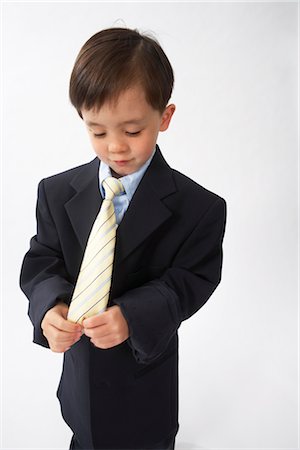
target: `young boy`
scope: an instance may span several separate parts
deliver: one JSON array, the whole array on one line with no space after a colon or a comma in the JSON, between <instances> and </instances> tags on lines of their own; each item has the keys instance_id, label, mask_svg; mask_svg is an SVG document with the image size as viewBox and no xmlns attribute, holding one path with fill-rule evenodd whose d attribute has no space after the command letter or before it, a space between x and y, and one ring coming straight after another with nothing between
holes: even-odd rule
<instances>
[{"instance_id":1,"label":"young boy","mask_svg":"<svg viewBox=\"0 0 300 450\"><path fill-rule=\"evenodd\" d=\"M32 238L22 266L20 284L29 301L29 315L34 327L34 342L57 352L64 352L63 371L58 391L63 417L74 433L70 449L174 449L175 437L178 430L178 330L180 324L203 306L220 282L222 261L222 243L225 225L225 200L168 166L156 142L159 132L167 130L175 109L174 104L168 104L173 88L173 72L169 60L156 41L133 30L113 28L96 33L85 43L76 60L70 80L70 99L85 124L97 157L88 163L45 179L39 183L37 207L37 234ZM101 314L83 315L82 320L71 320L68 314L89 236L107 190L102 183L109 175L121 181L124 190L113 198L116 222L116 230L112 276L107 307Z\"/></svg>"}]
</instances>

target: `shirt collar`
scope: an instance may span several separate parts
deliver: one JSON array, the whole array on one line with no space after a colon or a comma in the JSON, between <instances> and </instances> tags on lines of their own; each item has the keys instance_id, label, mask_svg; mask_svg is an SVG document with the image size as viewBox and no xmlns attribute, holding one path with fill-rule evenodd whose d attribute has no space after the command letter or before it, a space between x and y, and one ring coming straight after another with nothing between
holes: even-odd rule
<instances>
[{"instance_id":1,"label":"shirt collar","mask_svg":"<svg viewBox=\"0 0 300 450\"><path fill-rule=\"evenodd\" d=\"M131 201L132 197L140 182L153 157L155 153L156 147L155 147L151 155L148 159L139 170L133 173L119 178L123 185L125 190L125 194L126 194L129 201ZM106 177L111 177L111 170L109 166L105 162L101 160L99 167L99 186L102 197L104 198L105 194L102 184ZM123 193L118 195L125 195Z\"/></svg>"}]
</instances>

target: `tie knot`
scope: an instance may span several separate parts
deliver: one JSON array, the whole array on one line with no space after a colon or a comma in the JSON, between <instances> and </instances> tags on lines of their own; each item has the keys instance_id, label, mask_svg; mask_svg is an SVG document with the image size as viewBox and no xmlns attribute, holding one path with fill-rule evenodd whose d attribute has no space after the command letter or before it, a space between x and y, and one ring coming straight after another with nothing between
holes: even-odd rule
<instances>
[{"instance_id":1,"label":"tie knot","mask_svg":"<svg viewBox=\"0 0 300 450\"><path fill-rule=\"evenodd\" d=\"M108 200L113 200L114 196L115 196L123 192L124 192L124 188L120 180L116 178L112 177L107 177L102 183L103 186L105 191L105 199Z\"/></svg>"}]
</instances>

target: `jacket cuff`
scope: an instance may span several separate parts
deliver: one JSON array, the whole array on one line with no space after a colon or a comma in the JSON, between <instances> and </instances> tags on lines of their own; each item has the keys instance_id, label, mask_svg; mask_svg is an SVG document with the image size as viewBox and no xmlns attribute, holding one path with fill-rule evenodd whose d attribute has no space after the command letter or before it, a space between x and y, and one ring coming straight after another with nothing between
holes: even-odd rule
<instances>
[{"instance_id":1,"label":"jacket cuff","mask_svg":"<svg viewBox=\"0 0 300 450\"><path fill-rule=\"evenodd\" d=\"M127 292L119 298L114 299L114 303L120 306L122 312L128 324L130 335L128 340L128 344L131 348L134 356L138 363L149 363L162 355L167 348L170 341L176 332L181 323L180 314L177 308L178 299L177 294L162 281L158 280L154 280L142 286Z\"/></svg>"}]
</instances>

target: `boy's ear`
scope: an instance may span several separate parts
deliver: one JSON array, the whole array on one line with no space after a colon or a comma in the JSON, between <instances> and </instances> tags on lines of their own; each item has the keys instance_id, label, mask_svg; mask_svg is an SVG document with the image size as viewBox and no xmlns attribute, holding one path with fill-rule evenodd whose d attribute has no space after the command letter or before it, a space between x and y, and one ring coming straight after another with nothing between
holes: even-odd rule
<instances>
[{"instance_id":1,"label":"boy's ear","mask_svg":"<svg viewBox=\"0 0 300 450\"><path fill-rule=\"evenodd\" d=\"M176 108L174 104L169 104L171 105L168 105L162 115L160 129L160 131L166 131L168 128L172 117L174 113Z\"/></svg>"}]
</instances>

